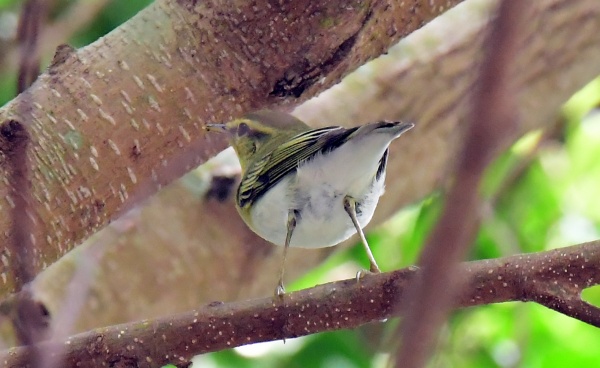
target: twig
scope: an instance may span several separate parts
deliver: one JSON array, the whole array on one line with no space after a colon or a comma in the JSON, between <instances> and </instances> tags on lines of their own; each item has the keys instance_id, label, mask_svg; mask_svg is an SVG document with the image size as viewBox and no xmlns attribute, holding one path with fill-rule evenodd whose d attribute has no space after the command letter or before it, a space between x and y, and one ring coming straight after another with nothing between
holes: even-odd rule
<instances>
[{"instance_id":1,"label":"twig","mask_svg":"<svg viewBox=\"0 0 600 368\"><path fill-rule=\"evenodd\" d=\"M268 298L224 304L217 301L197 310L173 316L118 325L94 330L71 337L65 342L46 342L39 345L51 352L51 347L60 344L68 347L63 367L94 367L107 363L119 366L153 367L170 363L183 364L197 354L226 349L257 342L291 338L326 331L352 328L398 315L396 306L406 298L408 285L420 271L414 267L388 273L366 276L357 283L355 279L340 281L286 294L283 305ZM600 309L589 305L583 309L579 295L581 290L600 283L600 241L540 253L517 255L504 258L461 263L458 271L465 276L465 281L452 303L456 308L511 301L536 301L549 297L559 284L565 291L561 312L600 327ZM5 367L23 367L25 351L21 348L14 348L0 355L0 360L5 361Z\"/></svg>"},{"instance_id":2,"label":"twig","mask_svg":"<svg viewBox=\"0 0 600 368\"><path fill-rule=\"evenodd\" d=\"M17 87L18 94L22 92L26 89L36 80L40 70L40 58L38 46L40 33L40 29L45 17L45 7L44 0L27 0L24 5L21 13L17 30L17 38L20 48L20 57Z\"/></svg>"},{"instance_id":3,"label":"twig","mask_svg":"<svg viewBox=\"0 0 600 368\"><path fill-rule=\"evenodd\" d=\"M496 22L489 39L489 54L483 64L480 78L474 96L474 105L467 134L465 150L459 162L454 183L448 194L444 211L422 253L419 262L424 271L413 283L405 306L407 313L400 327L400 346L396 360L396 367L411 368L421 367L426 364L436 335L450 309L453 295L460 282L457 266L472 242L479 220L479 183L485 169L495 154L516 130L515 119L516 104L509 87L511 66L517 52L519 25L526 7L523 1L504 0L500 5Z\"/></svg>"}]
</instances>

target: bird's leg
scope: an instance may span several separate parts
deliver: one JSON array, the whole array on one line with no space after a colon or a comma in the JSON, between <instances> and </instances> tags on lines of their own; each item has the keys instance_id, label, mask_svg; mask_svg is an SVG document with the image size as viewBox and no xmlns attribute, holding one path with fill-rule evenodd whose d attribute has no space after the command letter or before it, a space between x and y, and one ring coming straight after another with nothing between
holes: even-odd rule
<instances>
[{"instance_id":1,"label":"bird's leg","mask_svg":"<svg viewBox=\"0 0 600 368\"><path fill-rule=\"evenodd\" d=\"M344 196L344 208L350 217L360 237L370 262L370 272L375 273L379 273L381 272L379 268L371 251L362 229L358 221L356 211L356 200L349 196Z\"/></svg>"},{"instance_id":2,"label":"bird's leg","mask_svg":"<svg viewBox=\"0 0 600 368\"><path fill-rule=\"evenodd\" d=\"M279 279L278 284L275 291L275 296L282 297L285 293L285 289L283 283L284 271L287 254L289 247L292 235L297 223L296 214L296 210L290 210L288 214L287 227L287 232L284 247Z\"/></svg>"}]
</instances>

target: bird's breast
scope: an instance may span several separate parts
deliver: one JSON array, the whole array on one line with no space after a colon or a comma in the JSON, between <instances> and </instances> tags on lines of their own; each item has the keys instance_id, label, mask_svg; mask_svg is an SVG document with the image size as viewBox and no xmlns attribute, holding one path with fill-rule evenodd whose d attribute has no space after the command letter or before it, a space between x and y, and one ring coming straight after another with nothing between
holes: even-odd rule
<instances>
[{"instance_id":1,"label":"bird's breast","mask_svg":"<svg viewBox=\"0 0 600 368\"><path fill-rule=\"evenodd\" d=\"M320 153L308 160L299 164L297 170L284 178L255 201L250 212L249 226L261 237L277 245L284 245L286 239L288 218L291 210L296 214L296 226L292 234L290 246L312 248L332 246L344 241L357 232L344 206L344 197L349 196L357 200L357 217L361 227L367 226L372 217L380 197L383 193L385 175L376 176L380 161L392 138L384 135L373 135L359 140L352 140L330 152Z\"/></svg>"},{"instance_id":2,"label":"bird's breast","mask_svg":"<svg viewBox=\"0 0 600 368\"><path fill-rule=\"evenodd\" d=\"M259 236L277 245L284 245L287 232L288 217L291 210L296 217L296 226L292 234L290 247L316 248L333 246L351 237L357 231L343 205L344 198L347 194L331 185L322 183L310 185L298 186L298 178L296 174L281 181L259 199L255 203L250 211L251 227ZM357 216L361 227L367 226L372 217L379 198L383 191L383 181L379 180L368 186L366 191L357 197Z\"/></svg>"}]
</instances>

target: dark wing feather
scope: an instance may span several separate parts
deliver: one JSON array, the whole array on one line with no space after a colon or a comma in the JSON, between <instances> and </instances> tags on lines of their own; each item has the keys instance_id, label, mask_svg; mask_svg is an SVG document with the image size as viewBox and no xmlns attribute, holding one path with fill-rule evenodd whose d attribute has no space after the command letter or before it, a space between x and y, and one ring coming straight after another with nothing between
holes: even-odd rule
<instances>
[{"instance_id":1,"label":"dark wing feather","mask_svg":"<svg viewBox=\"0 0 600 368\"><path fill-rule=\"evenodd\" d=\"M386 149L381 159L380 160L378 168L376 175L376 178L378 181L385 172L387 166L387 162L389 153L389 149L390 148Z\"/></svg>"},{"instance_id":2,"label":"dark wing feather","mask_svg":"<svg viewBox=\"0 0 600 368\"><path fill-rule=\"evenodd\" d=\"M238 189L237 198L238 206L243 207L248 206L257 200L288 174L296 170L301 162L311 159L315 154L329 152L345 143L349 137L357 128L346 129L341 127L327 127L303 132L277 147L261 159L249 166Z\"/></svg>"}]
</instances>

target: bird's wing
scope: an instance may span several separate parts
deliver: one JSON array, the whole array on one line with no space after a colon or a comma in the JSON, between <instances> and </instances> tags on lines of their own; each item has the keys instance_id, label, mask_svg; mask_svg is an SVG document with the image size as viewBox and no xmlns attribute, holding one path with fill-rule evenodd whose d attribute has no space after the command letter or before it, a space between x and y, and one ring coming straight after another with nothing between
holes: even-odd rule
<instances>
[{"instance_id":1,"label":"bird's wing","mask_svg":"<svg viewBox=\"0 0 600 368\"><path fill-rule=\"evenodd\" d=\"M238 205L242 208L248 206L258 199L281 180L286 175L296 170L301 162L311 159L315 154L328 152L342 145L358 128L328 127L302 132L275 148L273 151L249 166L240 185L237 195Z\"/></svg>"}]
</instances>

